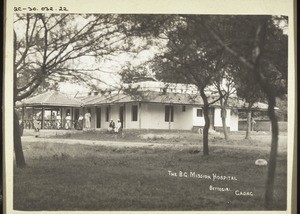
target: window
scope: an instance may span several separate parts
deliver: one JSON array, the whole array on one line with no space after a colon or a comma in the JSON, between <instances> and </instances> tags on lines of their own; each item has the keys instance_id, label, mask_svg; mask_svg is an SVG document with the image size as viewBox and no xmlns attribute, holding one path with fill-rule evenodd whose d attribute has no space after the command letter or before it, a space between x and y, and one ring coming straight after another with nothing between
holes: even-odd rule
<instances>
[{"instance_id":1,"label":"window","mask_svg":"<svg viewBox=\"0 0 300 214\"><path fill-rule=\"evenodd\" d=\"M197 109L197 117L202 117L203 115L202 109Z\"/></svg>"},{"instance_id":2,"label":"window","mask_svg":"<svg viewBox=\"0 0 300 214\"><path fill-rule=\"evenodd\" d=\"M185 112L186 110L186 106L182 106L182 112Z\"/></svg>"},{"instance_id":3,"label":"window","mask_svg":"<svg viewBox=\"0 0 300 214\"><path fill-rule=\"evenodd\" d=\"M173 106L165 106L165 122L173 122L174 120L174 110Z\"/></svg>"},{"instance_id":4,"label":"window","mask_svg":"<svg viewBox=\"0 0 300 214\"><path fill-rule=\"evenodd\" d=\"M137 121L138 119L138 106L137 105L133 105L132 108L132 121Z\"/></svg>"},{"instance_id":5,"label":"window","mask_svg":"<svg viewBox=\"0 0 300 214\"><path fill-rule=\"evenodd\" d=\"M106 118L105 116L105 121L108 122L109 121L110 113L110 106L107 106L105 110Z\"/></svg>"}]
</instances>

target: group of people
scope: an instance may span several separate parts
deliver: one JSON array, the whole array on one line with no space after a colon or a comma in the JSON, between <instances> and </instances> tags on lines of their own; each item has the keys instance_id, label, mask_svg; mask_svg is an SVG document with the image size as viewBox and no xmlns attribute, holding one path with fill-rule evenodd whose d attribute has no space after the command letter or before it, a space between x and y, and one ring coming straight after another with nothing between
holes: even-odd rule
<instances>
[{"instance_id":1,"label":"group of people","mask_svg":"<svg viewBox=\"0 0 300 214\"><path fill-rule=\"evenodd\" d=\"M74 124L73 124L76 129L81 130L83 129L83 121L84 117L80 114L77 121L74 121ZM72 127L72 119L69 112L68 114L67 112L67 116L65 117L65 121L64 128L67 129L71 129ZM90 119L91 115L88 111L85 115L85 127L88 129L90 129ZM57 125L58 130L61 126L61 118L58 112L57 116L57 120L56 118L57 124Z\"/></svg>"},{"instance_id":2,"label":"group of people","mask_svg":"<svg viewBox=\"0 0 300 214\"><path fill-rule=\"evenodd\" d=\"M80 114L77 121L73 124L75 128L81 130L82 130L84 126L86 129L90 129L91 127L91 121L90 123L91 117L91 113L87 112L88 113L85 113L84 117ZM55 119L55 125L57 129L63 128L67 129L71 129L72 127L72 119L69 112L68 112L65 118L65 122L66 123L62 124L62 118L59 112L58 112ZM117 133L119 133L122 127L122 124L119 118L117 121L117 123L114 122L112 118L109 123L108 132ZM39 131L41 128L41 122L36 119L36 117L34 117L34 121L33 124L36 131Z\"/></svg>"},{"instance_id":3,"label":"group of people","mask_svg":"<svg viewBox=\"0 0 300 214\"><path fill-rule=\"evenodd\" d=\"M122 127L122 124L119 118L116 124L113 120L114 119L111 119L109 124L108 131L109 132L115 133L119 133Z\"/></svg>"}]
</instances>

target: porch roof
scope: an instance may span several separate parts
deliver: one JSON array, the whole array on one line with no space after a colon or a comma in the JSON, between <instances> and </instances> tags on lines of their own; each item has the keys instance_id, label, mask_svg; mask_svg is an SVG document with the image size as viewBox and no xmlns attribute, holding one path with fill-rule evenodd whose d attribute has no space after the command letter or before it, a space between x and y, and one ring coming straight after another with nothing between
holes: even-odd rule
<instances>
[{"instance_id":1,"label":"porch roof","mask_svg":"<svg viewBox=\"0 0 300 214\"><path fill-rule=\"evenodd\" d=\"M72 107L79 107L83 105L83 102L64 93L57 91L48 91L44 93L38 95L24 100L17 104L17 106L26 106L30 107L37 106L53 106Z\"/></svg>"}]
</instances>

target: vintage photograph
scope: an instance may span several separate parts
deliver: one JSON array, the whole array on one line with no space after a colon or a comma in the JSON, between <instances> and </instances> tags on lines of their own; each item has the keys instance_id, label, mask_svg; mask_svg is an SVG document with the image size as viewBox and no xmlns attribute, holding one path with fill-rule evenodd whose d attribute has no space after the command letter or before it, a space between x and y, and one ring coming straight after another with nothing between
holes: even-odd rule
<instances>
[{"instance_id":1,"label":"vintage photograph","mask_svg":"<svg viewBox=\"0 0 300 214\"><path fill-rule=\"evenodd\" d=\"M288 120L288 41L289 17L285 15L146 14L84 13L18 13L13 15L13 84L14 122L13 145L14 152L13 175L13 209L21 211L241 211L287 211L288 161ZM43 11L52 11L51 7L44 7Z\"/></svg>"}]
</instances>

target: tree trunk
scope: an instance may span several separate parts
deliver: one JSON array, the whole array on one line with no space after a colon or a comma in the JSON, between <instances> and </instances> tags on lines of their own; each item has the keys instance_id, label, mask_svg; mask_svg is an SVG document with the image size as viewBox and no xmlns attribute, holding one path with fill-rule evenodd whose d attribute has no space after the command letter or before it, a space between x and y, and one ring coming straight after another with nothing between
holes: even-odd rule
<instances>
[{"instance_id":1,"label":"tree trunk","mask_svg":"<svg viewBox=\"0 0 300 214\"><path fill-rule=\"evenodd\" d=\"M208 115L209 110L208 106L204 106L203 108L203 112L205 121L205 124L203 130L203 155L209 155L208 140L208 134L210 123L209 115Z\"/></svg>"},{"instance_id":2,"label":"tree trunk","mask_svg":"<svg viewBox=\"0 0 300 214\"><path fill-rule=\"evenodd\" d=\"M226 108L222 107L221 108L221 116L223 129L224 135L226 141L229 141L229 135L226 122L226 117L227 111L226 113Z\"/></svg>"},{"instance_id":3,"label":"tree trunk","mask_svg":"<svg viewBox=\"0 0 300 214\"><path fill-rule=\"evenodd\" d=\"M26 166L25 160L22 147L21 140L20 126L19 123L18 116L15 110L14 111L14 149L16 162L16 166L20 168L22 168Z\"/></svg>"},{"instance_id":4,"label":"tree trunk","mask_svg":"<svg viewBox=\"0 0 300 214\"><path fill-rule=\"evenodd\" d=\"M14 149L16 162L16 166L20 168L22 168L26 166L25 160L22 148L21 139L21 134L18 116L16 111L14 108L14 117L13 115L14 126L13 131L14 129L14 137L13 135L14 141ZM17 96L17 78L16 63L14 63L14 92L14 104L15 104ZM15 30L14 33L14 62L16 62L17 40Z\"/></svg>"},{"instance_id":5,"label":"tree trunk","mask_svg":"<svg viewBox=\"0 0 300 214\"><path fill-rule=\"evenodd\" d=\"M250 135L251 131L251 110L248 110L247 113L247 121L246 130L246 134L245 139L251 139L251 133Z\"/></svg>"},{"instance_id":6,"label":"tree trunk","mask_svg":"<svg viewBox=\"0 0 300 214\"><path fill-rule=\"evenodd\" d=\"M210 124L209 113L209 106L207 98L204 92L204 90L200 90L200 93L203 100L204 105L203 108L203 113L205 122L203 130L203 154L204 156L209 155L208 140L208 133Z\"/></svg>"},{"instance_id":7,"label":"tree trunk","mask_svg":"<svg viewBox=\"0 0 300 214\"><path fill-rule=\"evenodd\" d=\"M276 162L278 146L278 133L279 135L277 116L276 116L274 108L276 103L275 101L275 97L270 95L269 94L268 101L268 105L269 103L268 110L268 114L271 121L272 133L271 149L270 153L268 169L267 181L266 185L265 200L265 208L268 210L272 209L273 205L273 195L274 189Z\"/></svg>"}]
</instances>

